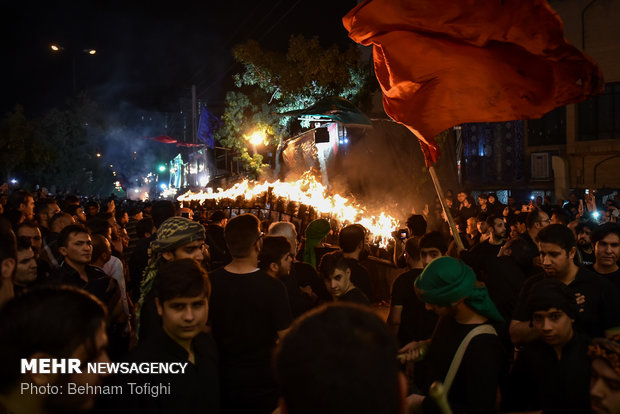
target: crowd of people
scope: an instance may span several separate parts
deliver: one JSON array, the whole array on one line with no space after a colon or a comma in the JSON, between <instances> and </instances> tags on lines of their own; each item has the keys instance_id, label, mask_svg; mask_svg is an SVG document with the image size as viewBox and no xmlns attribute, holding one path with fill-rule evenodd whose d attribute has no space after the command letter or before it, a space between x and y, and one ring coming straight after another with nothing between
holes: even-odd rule
<instances>
[{"instance_id":1,"label":"crowd of people","mask_svg":"<svg viewBox=\"0 0 620 414\"><path fill-rule=\"evenodd\" d=\"M337 229L328 219L316 219L303 229L290 221L273 221L244 211L191 209L165 199L149 203L111 198L105 201L69 196L55 198L16 189L0 198L0 413L111 412L270 413L276 410L292 413L366 412L370 413L439 412L487 413L504 412L585 413L620 413L620 231L617 196L598 206L592 193L553 202L547 197L520 203L511 198L503 206L495 194L479 194L476 202L465 192L445 194L457 235L449 227L446 216L437 205L410 216L386 249L371 248L365 227L352 223ZM22 371L21 361L40 358L78 358L82 363L111 361L188 363L183 374L48 374ZM376 275L366 264L369 253L388 260L399 275L393 280L387 317L377 308ZM111 392L129 384L159 387L157 394L126 389L121 395ZM94 391L68 395L69 384L90 385ZM31 392L49 385L66 392Z\"/></svg>"}]
</instances>

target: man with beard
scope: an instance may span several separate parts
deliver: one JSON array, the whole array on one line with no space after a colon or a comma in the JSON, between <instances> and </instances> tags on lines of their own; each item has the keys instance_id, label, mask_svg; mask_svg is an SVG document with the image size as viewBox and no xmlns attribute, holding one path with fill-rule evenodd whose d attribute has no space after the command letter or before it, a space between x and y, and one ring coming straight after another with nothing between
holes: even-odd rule
<instances>
[{"instance_id":1,"label":"man with beard","mask_svg":"<svg viewBox=\"0 0 620 414\"><path fill-rule=\"evenodd\" d=\"M491 259L497 257L501 248L506 241L507 231L506 224L502 218L497 216L492 215L487 218L487 225L490 231L490 238L476 245L468 252L463 252L462 257L465 262L471 267L472 267L478 276L480 277L485 270L486 263Z\"/></svg>"},{"instance_id":2,"label":"man with beard","mask_svg":"<svg viewBox=\"0 0 620 414\"><path fill-rule=\"evenodd\" d=\"M581 259L581 264L584 266L592 266L596 260L593 244L591 238L592 232L596 229L597 225L591 221L580 221L575 230L577 237L577 245Z\"/></svg>"},{"instance_id":3,"label":"man with beard","mask_svg":"<svg viewBox=\"0 0 620 414\"><path fill-rule=\"evenodd\" d=\"M565 226L556 224L546 227L538 233L537 237L544 274L532 276L525 282L516 305L510 327L510 333L513 343L522 344L536 340L540 336L530 325L526 305L526 299L533 285L546 278L553 278L561 281L571 289L580 307L580 311L575 325L576 329L586 334L591 338L614 334L620 330L620 297L612 283L584 268L575 265L574 260L577 251L575 239L573 232Z\"/></svg>"},{"instance_id":4,"label":"man with beard","mask_svg":"<svg viewBox=\"0 0 620 414\"><path fill-rule=\"evenodd\" d=\"M20 294L25 289L33 285L37 279L37 266L36 257L28 239L18 238L17 262L14 280L14 290L16 295Z\"/></svg>"},{"instance_id":5,"label":"man with beard","mask_svg":"<svg viewBox=\"0 0 620 414\"><path fill-rule=\"evenodd\" d=\"M91 410L95 402L95 395L90 393L68 395L68 384L97 387L101 381L103 374L86 372L86 363L108 363L109 359L106 350L108 340L105 327L106 311L102 303L93 296L81 290L70 287L34 289L16 297L5 305L0 311L0 372L0 412L9 412L15 414L32 414L77 413ZM21 373L20 365L22 359L35 360L42 358L74 358L80 360L82 373L57 373L27 372ZM55 387L62 392L55 393L39 392L39 390Z\"/></svg>"},{"instance_id":6,"label":"man with beard","mask_svg":"<svg viewBox=\"0 0 620 414\"><path fill-rule=\"evenodd\" d=\"M595 263L587 268L612 282L620 291L620 269L618 265L620 258L620 225L613 223L605 223L598 227L592 234L592 242L595 247L594 251L596 260Z\"/></svg>"}]
</instances>

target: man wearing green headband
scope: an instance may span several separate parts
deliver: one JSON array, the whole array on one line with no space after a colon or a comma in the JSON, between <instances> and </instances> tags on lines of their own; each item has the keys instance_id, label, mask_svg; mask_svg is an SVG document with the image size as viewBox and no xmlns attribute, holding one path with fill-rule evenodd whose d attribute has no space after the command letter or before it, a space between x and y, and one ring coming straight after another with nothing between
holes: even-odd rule
<instances>
[{"instance_id":1,"label":"man wearing green headband","mask_svg":"<svg viewBox=\"0 0 620 414\"><path fill-rule=\"evenodd\" d=\"M473 330L471 342L466 346L460 365L455 364L456 370L453 383L449 388L448 401L455 412L494 412L495 403L499 379L504 363L504 350L492 324L499 326L503 320L489 296L485 287L477 282L474 271L461 261L451 257L444 256L433 260L415 281L416 292L427 308L434 311L440 317L432 337L425 341L411 342L401 349L401 360L416 361L415 374L416 385L424 395L411 395L408 399L409 407L421 407L424 412L436 412L437 408L434 402L422 396L427 395L431 384L435 381L450 382L448 372L460 345Z\"/></svg>"},{"instance_id":2,"label":"man wearing green headband","mask_svg":"<svg viewBox=\"0 0 620 414\"><path fill-rule=\"evenodd\" d=\"M152 289L159 267L166 262L182 259L193 259L201 262L204 258L205 240L205 233L204 228L201 224L183 217L171 217L163 222L157 231L157 238L151 243L150 262L145 270L141 288L140 298L137 309L137 316L139 323L139 338L141 342L152 334L161 331L161 319L158 315L155 303L155 297Z\"/></svg>"}]
</instances>

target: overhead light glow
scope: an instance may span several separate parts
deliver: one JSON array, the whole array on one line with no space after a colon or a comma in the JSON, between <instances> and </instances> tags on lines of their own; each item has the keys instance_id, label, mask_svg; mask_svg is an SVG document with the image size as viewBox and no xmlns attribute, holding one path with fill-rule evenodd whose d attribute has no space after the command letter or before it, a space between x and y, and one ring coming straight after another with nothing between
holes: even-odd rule
<instances>
[{"instance_id":1,"label":"overhead light glow","mask_svg":"<svg viewBox=\"0 0 620 414\"><path fill-rule=\"evenodd\" d=\"M165 183L161 183L163 184L160 184L160 188L163 190L167 189L167 185Z\"/></svg>"},{"instance_id":2,"label":"overhead light glow","mask_svg":"<svg viewBox=\"0 0 620 414\"><path fill-rule=\"evenodd\" d=\"M59 51L60 49L60 47L54 44L53 43L50 47L52 51Z\"/></svg>"}]
</instances>

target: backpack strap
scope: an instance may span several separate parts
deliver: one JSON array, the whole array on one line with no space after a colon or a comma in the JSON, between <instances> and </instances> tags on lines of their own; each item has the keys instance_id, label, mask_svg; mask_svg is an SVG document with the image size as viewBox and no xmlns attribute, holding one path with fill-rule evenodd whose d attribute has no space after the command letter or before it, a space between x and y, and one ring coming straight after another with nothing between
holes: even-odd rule
<instances>
[{"instance_id":1,"label":"backpack strap","mask_svg":"<svg viewBox=\"0 0 620 414\"><path fill-rule=\"evenodd\" d=\"M477 336L483 334L488 334L497 336L497 332L493 326L489 324L483 324L471 330L465 337L460 344L454 356L450 366L443 383L446 395L447 395L461 363L468 346L472 339Z\"/></svg>"}]
</instances>

